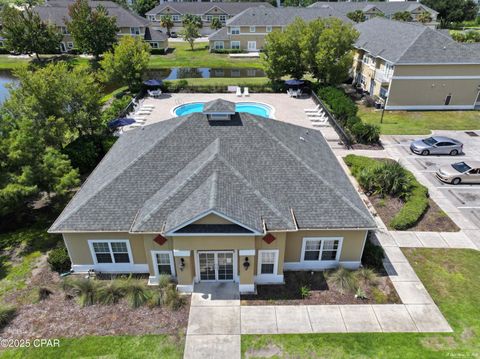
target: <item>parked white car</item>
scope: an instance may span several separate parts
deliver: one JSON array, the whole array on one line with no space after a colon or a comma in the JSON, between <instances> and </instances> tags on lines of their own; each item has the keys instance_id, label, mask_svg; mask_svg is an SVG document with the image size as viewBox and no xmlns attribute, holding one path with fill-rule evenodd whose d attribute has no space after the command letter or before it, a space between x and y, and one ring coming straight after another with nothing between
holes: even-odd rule
<instances>
[{"instance_id":1,"label":"parked white car","mask_svg":"<svg viewBox=\"0 0 480 359\"><path fill-rule=\"evenodd\" d=\"M462 183L475 183L480 184L480 161L464 161L440 167L436 174L437 178L442 181L456 185Z\"/></svg>"}]
</instances>

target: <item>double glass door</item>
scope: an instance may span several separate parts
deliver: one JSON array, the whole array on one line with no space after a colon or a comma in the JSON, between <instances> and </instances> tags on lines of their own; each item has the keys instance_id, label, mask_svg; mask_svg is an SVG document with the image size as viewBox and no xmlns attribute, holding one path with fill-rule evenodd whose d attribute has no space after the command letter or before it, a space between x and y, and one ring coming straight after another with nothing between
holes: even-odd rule
<instances>
[{"instance_id":1,"label":"double glass door","mask_svg":"<svg viewBox=\"0 0 480 359\"><path fill-rule=\"evenodd\" d=\"M233 252L229 251L210 251L206 252L198 252L200 275L200 281L229 281L233 280L234 262L234 256Z\"/></svg>"}]
</instances>

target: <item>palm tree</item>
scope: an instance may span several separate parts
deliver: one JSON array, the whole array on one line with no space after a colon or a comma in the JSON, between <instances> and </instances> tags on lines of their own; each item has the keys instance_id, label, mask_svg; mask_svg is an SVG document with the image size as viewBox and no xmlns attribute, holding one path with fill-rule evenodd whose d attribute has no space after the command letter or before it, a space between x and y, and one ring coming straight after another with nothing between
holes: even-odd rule
<instances>
[{"instance_id":1,"label":"palm tree","mask_svg":"<svg viewBox=\"0 0 480 359\"><path fill-rule=\"evenodd\" d=\"M393 20L409 22L413 20L412 16L411 16L410 12L406 11L402 11L395 13L392 18Z\"/></svg>"},{"instance_id":2,"label":"palm tree","mask_svg":"<svg viewBox=\"0 0 480 359\"><path fill-rule=\"evenodd\" d=\"M366 17L362 10L355 10L357 11L350 12L345 15L351 20L357 23L364 22L366 19Z\"/></svg>"},{"instance_id":3,"label":"palm tree","mask_svg":"<svg viewBox=\"0 0 480 359\"><path fill-rule=\"evenodd\" d=\"M432 21L432 17L430 13L426 11L424 11L417 16L417 20L424 24L428 23Z\"/></svg>"},{"instance_id":4,"label":"palm tree","mask_svg":"<svg viewBox=\"0 0 480 359\"><path fill-rule=\"evenodd\" d=\"M170 30L174 27L174 23L172 17L169 15L165 15L167 16L162 16L160 20L160 26L167 29L167 35L170 36Z\"/></svg>"}]
</instances>

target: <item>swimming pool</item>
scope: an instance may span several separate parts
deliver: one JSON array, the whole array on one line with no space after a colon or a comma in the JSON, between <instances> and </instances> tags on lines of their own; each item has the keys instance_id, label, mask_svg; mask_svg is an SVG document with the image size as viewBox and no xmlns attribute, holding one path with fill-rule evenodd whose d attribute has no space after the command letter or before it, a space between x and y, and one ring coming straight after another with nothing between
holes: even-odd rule
<instances>
[{"instance_id":1,"label":"swimming pool","mask_svg":"<svg viewBox=\"0 0 480 359\"><path fill-rule=\"evenodd\" d=\"M236 104L236 112L244 112L264 117L271 118L273 117L273 108L265 104L254 102L240 102ZM177 116L181 116L203 111L204 102L194 102L182 105L181 105L173 109L173 114Z\"/></svg>"}]
</instances>

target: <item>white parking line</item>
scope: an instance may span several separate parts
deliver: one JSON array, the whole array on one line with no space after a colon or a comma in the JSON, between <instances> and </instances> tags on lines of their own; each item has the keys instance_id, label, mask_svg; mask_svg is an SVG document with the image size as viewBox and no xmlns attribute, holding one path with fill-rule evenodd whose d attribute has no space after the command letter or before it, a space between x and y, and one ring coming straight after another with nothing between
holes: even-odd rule
<instances>
[{"instance_id":1,"label":"white parking line","mask_svg":"<svg viewBox=\"0 0 480 359\"><path fill-rule=\"evenodd\" d=\"M459 209L480 209L480 206L462 206L460 207L456 207Z\"/></svg>"},{"instance_id":2,"label":"white parking line","mask_svg":"<svg viewBox=\"0 0 480 359\"><path fill-rule=\"evenodd\" d=\"M480 187L466 186L459 186L451 185L453 186L446 185L444 186L438 186L434 188L441 189L463 189L476 190L480 190Z\"/></svg>"}]
</instances>

